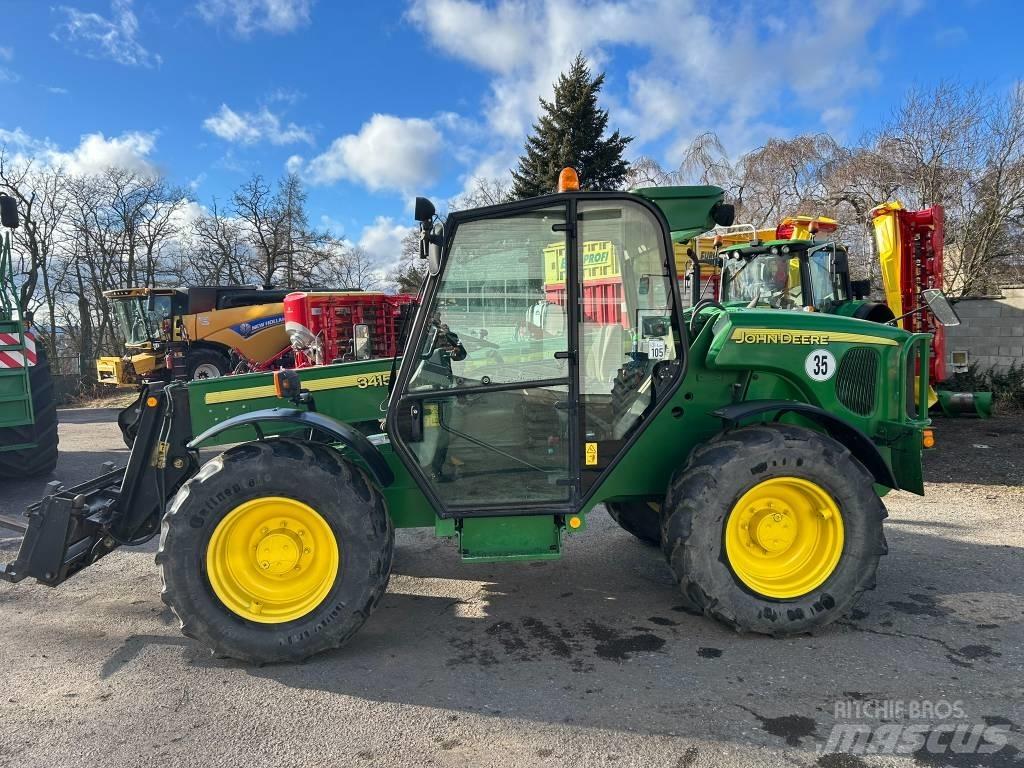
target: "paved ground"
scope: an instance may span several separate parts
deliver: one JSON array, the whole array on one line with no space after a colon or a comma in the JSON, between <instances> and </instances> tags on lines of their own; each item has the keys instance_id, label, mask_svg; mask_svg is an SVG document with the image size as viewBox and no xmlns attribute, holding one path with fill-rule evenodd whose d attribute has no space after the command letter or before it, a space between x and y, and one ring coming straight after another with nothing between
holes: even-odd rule
<instances>
[{"instance_id":1,"label":"paved ground","mask_svg":"<svg viewBox=\"0 0 1024 768\"><path fill-rule=\"evenodd\" d=\"M535 565L461 565L451 545L420 533L400 533L390 591L380 608L347 648L301 665L251 668L213 658L182 636L160 601L153 551L120 551L55 591L36 585L0 586L0 681L0 766L242 765L416 766L509 765L779 766L974 765L1002 767L1024 765L1024 488L1024 420L942 422L939 449L929 457L927 498L896 493L887 498L890 553L880 571L879 585L846 620L817 635L784 640L737 636L709 621L681 612L662 556L623 533L603 514L594 514L588 534L572 540L562 561ZM87 478L106 460L124 460L111 410L62 411L60 479L68 483ZM874 727L917 726L900 733L904 756L821 754L838 717ZM954 725L979 726L989 754L931 753L927 736L942 750ZM44 480L0 485L0 512L12 515L40 496ZM0 539L0 556L12 557L17 539Z\"/></svg>"}]
</instances>

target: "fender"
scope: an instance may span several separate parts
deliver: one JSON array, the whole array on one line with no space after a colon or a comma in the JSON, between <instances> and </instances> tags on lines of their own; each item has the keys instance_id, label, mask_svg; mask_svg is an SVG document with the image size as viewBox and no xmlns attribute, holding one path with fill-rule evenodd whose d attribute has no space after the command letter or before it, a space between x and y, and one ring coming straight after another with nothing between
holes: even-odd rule
<instances>
[{"instance_id":1,"label":"fender","mask_svg":"<svg viewBox=\"0 0 1024 768\"><path fill-rule=\"evenodd\" d=\"M817 422L832 437L849 449L873 476L878 484L898 490L899 486L891 469L873 441L861 430L824 410L811 404L788 400L753 400L729 405L713 411L712 415L734 424L751 417L767 413L775 413L777 418L787 412L794 413Z\"/></svg>"},{"instance_id":2,"label":"fender","mask_svg":"<svg viewBox=\"0 0 1024 768\"><path fill-rule=\"evenodd\" d=\"M289 408L272 408L241 414L225 420L206 430L188 443L190 449L198 448L205 441L225 431L239 426L252 425L258 437L263 439L261 424L274 423L284 423L294 425L327 435L351 449L363 461L380 487L388 487L394 480L394 474L383 457L367 437L349 425L319 413Z\"/></svg>"}]
</instances>

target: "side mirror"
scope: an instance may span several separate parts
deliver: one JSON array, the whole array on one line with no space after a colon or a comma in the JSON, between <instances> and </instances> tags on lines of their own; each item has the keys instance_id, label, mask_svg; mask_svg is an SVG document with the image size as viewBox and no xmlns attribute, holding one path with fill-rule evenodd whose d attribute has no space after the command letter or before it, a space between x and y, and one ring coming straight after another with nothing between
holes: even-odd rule
<instances>
[{"instance_id":1,"label":"side mirror","mask_svg":"<svg viewBox=\"0 0 1024 768\"><path fill-rule=\"evenodd\" d=\"M443 229L442 225L438 223L434 227L432 232L426 236L426 256L428 271L431 277L435 276L439 273L440 269L443 235Z\"/></svg>"},{"instance_id":2,"label":"side mirror","mask_svg":"<svg viewBox=\"0 0 1024 768\"><path fill-rule=\"evenodd\" d=\"M735 206L731 204L727 204L720 201L715 203L711 210L710 214L713 221L718 225L725 227L730 226L734 223L735 215Z\"/></svg>"},{"instance_id":3,"label":"side mirror","mask_svg":"<svg viewBox=\"0 0 1024 768\"><path fill-rule=\"evenodd\" d=\"M156 310L156 298L154 294L150 294L147 299L146 309L148 313L153 314Z\"/></svg>"},{"instance_id":4,"label":"side mirror","mask_svg":"<svg viewBox=\"0 0 1024 768\"><path fill-rule=\"evenodd\" d=\"M871 282L868 278L863 280L855 280L851 281L851 289L854 299L859 300L867 299L871 292Z\"/></svg>"},{"instance_id":5,"label":"side mirror","mask_svg":"<svg viewBox=\"0 0 1024 768\"><path fill-rule=\"evenodd\" d=\"M638 287L638 295L644 296L649 294L650 290L650 276L645 275L640 277Z\"/></svg>"},{"instance_id":6,"label":"side mirror","mask_svg":"<svg viewBox=\"0 0 1024 768\"><path fill-rule=\"evenodd\" d=\"M353 326L353 355L356 360L362 360L369 359L372 355L372 349L369 328L367 324L357 324Z\"/></svg>"},{"instance_id":7,"label":"side mirror","mask_svg":"<svg viewBox=\"0 0 1024 768\"><path fill-rule=\"evenodd\" d=\"M426 224L432 220L436 212L435 206L429 199L422 197L415 197L414 217L416 221Z\"/></svg>"},{"instance_id":8,"label":"side mirror","mask_svg":"<svg viewBox=\"0 0 1024 768\"><path fill-rule=\"evenodd\" d=\"M961 321L954 309L943 292L939 289L926 289L922 291L922 297L935 317L941 325L948 327L952 327L960 325Z\"/></svg>"},{"instance_id":9,"label":"side mirror","mask_svg":"<svg viewBox=\"0 0 1024 768\"><path fill-rule=\"evenodd\" d=\"M19 215L16 200L12 197L8 195L0 195L0 225L6 228L18 228L19 224Z\"/></svg>"}]
</instances>

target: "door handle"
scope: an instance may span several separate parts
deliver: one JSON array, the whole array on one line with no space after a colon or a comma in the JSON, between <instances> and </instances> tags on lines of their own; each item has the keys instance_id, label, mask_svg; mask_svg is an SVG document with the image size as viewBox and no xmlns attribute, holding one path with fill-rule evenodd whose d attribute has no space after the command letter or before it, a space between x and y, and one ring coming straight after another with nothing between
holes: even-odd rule
<instances>
[{"instance_id":1,"label":"door handle","mask_svg":"<svg viewBox=\"0 0 1024 768\"><path fill-rule=\"evenodd\" d=\"M568 351L558 351L553 354L554 359L575 359L575 353Z\"/></svg>"}]
</instances>

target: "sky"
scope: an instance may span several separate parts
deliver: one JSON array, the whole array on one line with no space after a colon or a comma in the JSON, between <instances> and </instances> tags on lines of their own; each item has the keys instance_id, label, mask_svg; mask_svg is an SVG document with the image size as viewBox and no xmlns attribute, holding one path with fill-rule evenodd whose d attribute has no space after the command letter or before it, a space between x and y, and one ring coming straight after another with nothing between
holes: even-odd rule
<instances>
[{"instance_id":1,"label":"sky","mask_svg":"<svg viewBox=\"0 0 1024 768\"><path fill-rule=\"evenodd\" d=\"M929 86L945 78L1007 91L1024 76L1024 53L1008 37L995 35L994 19L1012 26L1024 19L1018 0L721 0L495 0L427 0L360 2L345 0L71 0L67 4L0 0L0 143L88 173L113 165L162 172L203 206L224 199L254 172L274 180L289 170L299 173L308 187L311 222L364 247L382 267L396 261L400 240L410 227L413 196L426 194L438 203L459 195L475 176L506 177L553 82L580 50L607 79L601 98L612 126L634 137L629 156L650 155L668 168L677 166L688 141L704 131L715 130L735 157L770 138L825 130L851 142L886 118L910 86Z\"/></svg>"}]
</instances>

